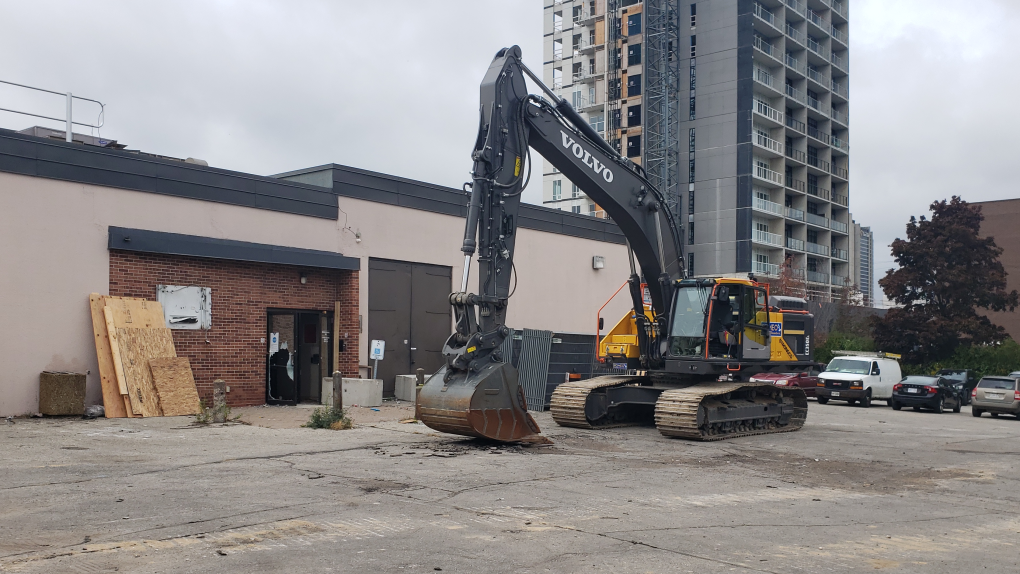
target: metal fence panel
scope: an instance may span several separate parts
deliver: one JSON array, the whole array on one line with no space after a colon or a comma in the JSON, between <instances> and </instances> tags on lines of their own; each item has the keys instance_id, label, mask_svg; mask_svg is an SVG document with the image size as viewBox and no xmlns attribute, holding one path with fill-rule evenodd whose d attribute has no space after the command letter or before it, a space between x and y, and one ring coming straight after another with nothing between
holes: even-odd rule
<instances>
[{"instance_id":1,"label":"metal fence panel","mask_svg":"<svg viewBox=\"0 0 1020 574\"><path fill-rule=\"evenodd\" d=\"M549 331L524 329L518 366L519 372L519 381L524 390L529 410L540 412L544 410L550 353L553 333Z\"/></svg>"}]
</instances>

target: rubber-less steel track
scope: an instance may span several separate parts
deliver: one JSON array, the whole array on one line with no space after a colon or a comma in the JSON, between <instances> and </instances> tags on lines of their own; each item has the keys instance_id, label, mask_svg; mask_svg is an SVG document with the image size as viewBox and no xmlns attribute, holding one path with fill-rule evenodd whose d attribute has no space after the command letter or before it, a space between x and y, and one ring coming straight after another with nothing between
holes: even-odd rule
<instances>
[{"instance_id":1,"label":"rubber-less steel track","mask_svg":"<svg viewBox=\"0 0 1020 574\"><path fill-rule=\"evenodd\" d=\"M781 388L766 384L713 382L704 383L681 389L666 390L660 395L655 407L655 425L664 436L710 441L745 436L795 431L801 428L806 420L807 406L805 393L799 388ZM725 408L733 394L738 395L737 401L792 405L793 413L784 422L780 416L765 417L714 424L705 423L707 411L714 408ZM699 410L703 416L699 421Z\"/></svg>"},{"instance_id":2,"label":"rubber-less steel track","mask_svg":"<svg viewBox=\"0 0 1020 574\"><path fill-rule=\"evenodd\" d=\"M607 421L603 424L589 422L585 413L585 406L589 395L595 390L614 386L619 386L645 379L645 377L638 376L610 375L579 381L565 382L556 387L551 398L550 411L555 422L561 426L590 429L595 428L609 428L617 426L625 426L627 422Z\"/></svg>"}]
</instances>

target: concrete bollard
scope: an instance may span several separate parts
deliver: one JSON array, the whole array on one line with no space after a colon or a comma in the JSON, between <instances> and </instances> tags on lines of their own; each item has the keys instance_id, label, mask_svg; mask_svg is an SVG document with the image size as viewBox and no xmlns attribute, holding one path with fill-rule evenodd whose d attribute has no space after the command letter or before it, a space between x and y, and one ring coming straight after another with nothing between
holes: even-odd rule
<instances>
[{"instance_id":1,"label":"concrete bollard","mask_svg":"<svg viewBox=\"0 0 1020 574\"><path fill-rule=\"evenodd\" d=\"M213 423L222 423L226 422L226 383L222 380L218 379L213 381Z\"/></svg>"},{"instance_id":2,"label":"concrete bollard","mask_svg":"<svg viewBox=\"0 0 1020 574\"><path fill-rule=\"evenodd\" d=\"M419 401L421 389L424 385L425 381L424 369L419 367L416 371L417 381L415 392L415 420L421 420Z\"/></svg>"},{"instance_id":3,"label":"concrete bollard","mask_svg":"<svg viewBox=\"0 0 1020 574\"><path fill-rule=\"evenodd\" d=\"M334 371L332 379L332 387L333 407L339 409L343 408L343 397L342 386L343 376L340 371Z\"/></svg>"}]
</instances>

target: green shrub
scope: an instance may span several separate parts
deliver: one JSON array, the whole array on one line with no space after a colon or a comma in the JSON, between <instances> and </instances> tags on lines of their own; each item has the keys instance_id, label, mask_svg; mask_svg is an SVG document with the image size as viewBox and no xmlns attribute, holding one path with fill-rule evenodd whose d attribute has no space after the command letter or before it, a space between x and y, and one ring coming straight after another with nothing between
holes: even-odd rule
<instances>
[{"instance_id":1,"label":"green shrub","mask_svg":"<svg viewBox=\"0 0 1020 574\"><path fill-rule=\"evenodd\" d=\"M335 407L323 407L314 409L308 422L302 426L309 428L323 429L342 430L353 428L353 423L347 413L346 409L334 406Z\"/></svg>"},{"instance_id":2,"label":"green shrub","mask_svg":"<svg viewBox=\"0 0 1020 574\"><path fill-rule=\"evenodd\" d=\"M1011 372L1020 370L1020 344L1010 338L999 344L982 345L963 347L959 347L948 359L918 365L902 364L903 375L924 375L933 374L941 369L969 369L975 372L976 377L1000 375L1005 375Z\"/></svg>"},{"instance_id":3,"label":"green shrub","mask_svg":"<svg viewBox=\"0 0 1020 574\"><path fill-rule=\"evenodd\" d=\"M833 351L875 351L875 346L873 340L865 336L835 332L831 332L821 345L816 347L814 353L814 359L819 362L826 363L830 362L834 355Z\"/></svg>"}]
</instances>

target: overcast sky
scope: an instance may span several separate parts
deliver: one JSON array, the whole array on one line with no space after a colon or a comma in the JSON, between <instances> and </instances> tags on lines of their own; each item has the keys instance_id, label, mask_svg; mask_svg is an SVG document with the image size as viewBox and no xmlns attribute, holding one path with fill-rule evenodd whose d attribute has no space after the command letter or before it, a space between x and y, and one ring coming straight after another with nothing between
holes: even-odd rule
<instances>
[{"instance_id":1,"label":"overcast sky","mask_svg":"<svg viewBox=\"0 0 1020 574\"><path fill-rule=\"evenodd\" d=\"M184 2L0 0L0 79L101 99L107 106L104 136L154 154L205 159L213 166L265 175L333 162L456 187L468 179L469 154L477 127L478 83L497 49L519 43L531 68L541 69L542 0L359 1L202 1ZM1020 74L1017 65L1020 0L849 0L851 22L850 199L854 219L876 232L876 275L892 266L887 244L903 233L908 216L924 214L930 201L958 194L971 201L1017 197ZM0 106L62 117L63 100L0 86ZM33 119L0 112L0 127L18 129L38 123ZM97 112L80 103L75 117L91 120ZM524 199L541 202L539 187L532 184Z\"/></svg>"}]
</instances>

